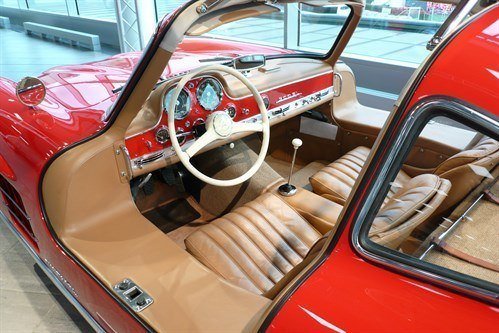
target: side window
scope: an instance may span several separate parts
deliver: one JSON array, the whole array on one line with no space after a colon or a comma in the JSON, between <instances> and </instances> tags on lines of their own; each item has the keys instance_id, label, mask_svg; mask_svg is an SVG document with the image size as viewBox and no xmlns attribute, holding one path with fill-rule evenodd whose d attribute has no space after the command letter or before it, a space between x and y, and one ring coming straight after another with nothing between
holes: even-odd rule
<instances>
[{"instance_id":1,"label":"side window","mask_svg":"<svg viewBox=\"0 0 499 333\"><path fill-rule=\"evenodd\" d=\"M455 6L450 4L445 4L426 1L408 1L390 0L386 1L372 0L367 0L365 9L362 18L345 51L346 54L381 59L391 62L399 62L419 65L430 52L426 48L427 43L453 11Z\"/></svg>"},{"instance_id":2,"label":"side window","mask_svg":"<svg viewBox=\"0 0 499 333\"><path fill-rule=\"evenodd\" d=\"M497 241L499 226L499 184L497 184L499 155L499 143L496 138L488 137L448 118L435 118L427 124L415 142L397 175L393 181L380 209L376 215L369 229L368 238L373 242L384 247L410 256L415 259L475 278L499 285L499 245Z\"/></svg>"}]
</instances>

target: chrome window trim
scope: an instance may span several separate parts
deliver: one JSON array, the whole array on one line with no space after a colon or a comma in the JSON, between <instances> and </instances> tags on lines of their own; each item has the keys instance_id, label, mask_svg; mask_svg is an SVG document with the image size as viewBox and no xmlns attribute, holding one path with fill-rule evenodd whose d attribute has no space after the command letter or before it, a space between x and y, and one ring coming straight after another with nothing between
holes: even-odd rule
<instances>
[{"instance_id":1,"label":"chrome window trim","mask_svg":"<svg viewBox=\"0 0 499 333\"><path fill-rule=\"evenodd\" d=\"M486 281L478 286L476 282L483 281L471 276L422 261L399 252L385 248L367 239L367 233L373 221L374 217L381 205L381 201L376 202L377 197L384 198L388 189L386 180L391 180L390 174L394 174L400 170L400 165L405 158L404 153L407 144L412 146L429 119L439 116L445 116L456 119L468 121L467 126L480 127L480 131L488 132L497 137L499 132L499 122L485 114L477 111L470 106L466 105L459 101L443 96L426 98L413 108L401 127L396 143L387 148L388 152L378 175L374 181L372 189L367 196L364 204L353 222L353 226L351 230L351 241L355 250L363 258L389 267L398 271L439 285L483 300L496 302L499 298L499 292L488 289L483 286L496 286Z\"/></svg>"},{"instance_id":2,"label":"chrome window trim","mask_svg":"<svg viewBox=\"0 0 499 333\"><path fill-rule=\"evenodd\" d=\"M57 288L61 293L76 309L81 315L96 332L105 332L104 328L97 322L76 298L74 294L73 295L74 290L70 291L48 266L48 261L44 261L32 247L27 242L18 231L10 222L6 216L0 210L0 221L2 221L14 235L32 257L37 265L40 267L45 274Z\"/></svg>"}]
</instances>

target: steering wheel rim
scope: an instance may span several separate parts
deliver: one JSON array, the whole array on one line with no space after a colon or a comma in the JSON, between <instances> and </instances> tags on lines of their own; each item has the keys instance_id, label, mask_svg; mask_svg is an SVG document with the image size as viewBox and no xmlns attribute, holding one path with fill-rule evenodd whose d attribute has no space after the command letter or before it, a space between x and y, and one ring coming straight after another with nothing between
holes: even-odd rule
<instances>
[{"instance_id":1,"label":"steering wheel rim","mask_svg":"<svg viewBox=\"0 0 499 333\"><path fill-rule=\"evenodd\" d=\"M257 103L261 116L261 122L252 123L240 122L234 122L225 111L215 111L208 116L206 123L207 132L200 137L188 148L184 151L180 145L176 135L175 118L175 113L176 103L172 102L168 111L168 128L170 139L172 146L183 165L195 176L206 183L216 186L228 187L240 184L251 178L259 169L263 163L268 151L270 138L270 124L265 105L263 100L260 94L254 85L242 74L233 68L216 64L199 68L191 72L183 77L176 86L171 101L177 101L181 92L189 81L205 72L219 71L233 76L239 80L249 89ZM263 137L261 149L257 159L251 168L245 173L237 178L226 180L221 180L210 177L202 173L190 163L190 159L206 146L215 141L229 138L234 134L242 132L263 132Z\"/></svg>"}]
</instances>

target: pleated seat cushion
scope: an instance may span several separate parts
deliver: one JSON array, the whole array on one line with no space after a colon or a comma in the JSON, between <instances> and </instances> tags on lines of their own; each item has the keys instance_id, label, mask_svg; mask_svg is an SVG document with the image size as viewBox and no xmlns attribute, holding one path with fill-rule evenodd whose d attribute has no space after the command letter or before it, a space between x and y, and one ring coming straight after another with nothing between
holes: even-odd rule
<instances>
[{"instance_id":1,"label":"pleated seat cushion","mask_svg":"<svg viewBox=\"0 0 499 333\"><path fill-rule=\"evenodd\" d=\"M370 150L368 147L359 146L325 167L310 178L310 182L313 188L314 192L342 205L344 205L363 167L367 160ZM391 198L396 192L400 188L411 178L405 172L401 170L398 175L393 185L390 189L387 199Z\"/></svg>"},{"instance_id":2,"label":"pleated seat cushion","mask_svg":"<svg viewBox=\"0 0 499 333\"><path fill-rule=\"evenodd\" d=\"M301 263L311 248L323 236L292 208L277 196L266 192L256 199L213 221L209 224L200 228L185 240L186 249L203 264L229 282L255 293L264 294L268 291L296 266Z\"/></svg>"}]
</instances>

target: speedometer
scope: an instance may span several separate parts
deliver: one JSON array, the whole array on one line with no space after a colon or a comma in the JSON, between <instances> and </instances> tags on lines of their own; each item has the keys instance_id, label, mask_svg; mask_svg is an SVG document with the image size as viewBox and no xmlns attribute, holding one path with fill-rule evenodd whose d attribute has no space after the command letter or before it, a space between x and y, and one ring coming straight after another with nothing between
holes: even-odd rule
<instances>
[{"instance_id":1,"label":"speedometer","mask_svg":"<svg viewBox=\"0 0 499 333\"><path fill-rule=\"evenodd\" d=\"M181 120L188 116L190 112L191 108L191 99L188 92L184 90L182 90L176 102L175 113L175 120ZM167 113L170 108L171 104L173 95L175 91L175 88L171 88L166 94L163 101L163 107Z\"/></svg>"},{"instance_id":2,"label":"speedometer","mask_svg":"<svg viewBox=\"0 0 499 333\"><path fill-rule=\"evenodd\" d=\"M219 81L212 78L205 78L200 84L197 91L196 96L200 105L205 109L209 111L213 111L221 104L222 100L222 87Z\"/></svg>"}]
</instances>

